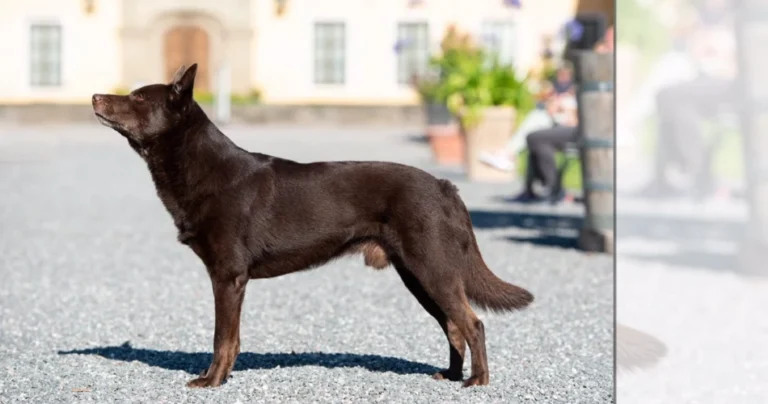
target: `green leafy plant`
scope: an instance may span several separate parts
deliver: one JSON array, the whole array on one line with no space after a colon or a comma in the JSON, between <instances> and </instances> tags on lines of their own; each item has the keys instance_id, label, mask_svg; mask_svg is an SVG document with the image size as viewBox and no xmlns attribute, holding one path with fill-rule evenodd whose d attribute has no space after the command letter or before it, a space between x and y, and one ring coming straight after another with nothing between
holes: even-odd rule
<instances>
[{"instance_id":1,"label":"green leafy plant","mask_svg":"<svg viewBox=\"0 0 768 404\"><path fill-rule=\"evenodd\" d=\"M252 105L261 103L262 97L261 89L253 88L246 94L232 94L231 98L232 104L237 105Z\"/></svg>"},{"instance_id":2,"label":"green leafy plant","mask_svg":"<svg viewBox=\"0 0 768 404\"><path fill-rule=\"evenodd\" d=\"M617 20L621 21L620 28L616 33L616 40L618 44L626 44L637 48L642 55L640 70L645 70L663 53L667 51L671 46L670 38L672 33L663 23L656 8L644 5L639 0L623 0L616 3Z\"/></svg>"},{"instance_id":3,"label":"green leafy plant","mask_svg":"<svg viewBox=\"0 0 768 404\"><path fill-rule=\"evenodd\" d=\"M261 90L253 88L247 94L235 93L231 94L230 98L233 105L249 105L260 104L262 97ZM213 104L215 100L215 96L212 92L206 91L195 91L193 96L196 101L201 104Z\"/></svg>"},{"instance_id":4,"label":"green leafy plant","mask_svg":"<svg viewBox=\"0 0 768 404\"><path fill-rule=\"evenodd\" d=\"M208 91L206 91L194 90L193 95L194 100L200 104L212 104L213 102L214 96L212 92Z\"/></svg>"},{"instance_id":5,"label":"green leafy plant","mask_svg":"<svg viewBox=\"0 0 768 404\"><path fill-rule=\"evenodd\" d=\"M253 88L244 94L238 93L233 93L231 96L231 101L233 105L250 105L259 104L262 99L262 94L260 90L256 88ZM193 95L195 101L201 104L212 104L215 100L215 95L209 91L195 91ZM112 94L125 95L130 93L130 89L123 87L117 87L112 90Z\"/></svg>"},{"instance_id":6,"label":"green leafy plant","mask_svg":"<svg viewBox=\"0 0 768 404\"><path fill-rule=\"evenodd\" d=\"M449 109L460 118L464 127L469 128L476 126L482 118L482 113L485 108L497 106L509 106L515 108L517 124L521 122L529 112L535 108L535 98L529 89L527 83L527 78L520 78L512 66L501 64L495 55L488 55L480 49L470 47L451 49L449 53L444 52L442 56L434 59L434 63L441 68L441 84L436 92L438 99L444 99Z\"/></svg>"},{"instance_id":7,"label":"green leafy plant","mask_svg":"<svg viewBox=\"0 0 768 404\"><path fill-rule=\"evenodd\" d=\"M412 85L420 97L423 102L428 103L445 104L452 92L452 87L446 83L445 79L454 71L458 69L464 59L475 50L469 36L460 34L454 25L450 25L446 31L441 43L441 52L440 56L434 56L430 57L428 72L426 75L419 77L414 77L412 81Z\"/></svg>"},{"instance_id":8,"label":"green leafy plant","mask_svg":"<svg viewBox=\"0 0 768 404\"><path fill-rule=\"evenodd\" d=\"M556 80L558 68L556 64L554 63L549 63L545 64L542 70L542 76L543 80L549 81L551 82L555 80Z\"/></svg>"},{"instance_id":9,"label":"green leafy plant","mask_svg":"<svg viewBox=\"0 0 768 404\"><path fill-rule=\"evenodd\" d=\"M121 95L126 95L130 93L130 91L128 88L120 86L117 87L116 87L112 90L112 94Z\"/></svg>"},{"instance_id":10,"label":"green leafy plant","mask_svg":"<svg viewBox=\"0 0 768 404\"><path fill-rule=\"evenodd\" d=\"M527 78L520 78L512 66L501 64L496 55L486 53L482 48L476 46L469 35L460 33L452 25L446 32L441 43L441 54L430 59L430 68L438 74L434 80L424 80L417 89L423 99L446 104L453 114L459 118L465 128L471 128L479 123L485 108L496 106L509 106L515 108L517 124L521 122L529 112L535 108L535 98L527 86Z\"/></svg>"},{"instance_id":11,"label":"green leafy plant","mask_svg":"<svg viewBox=\"0 0 768 404\"><path fill-rule=\"evenodd\" d=\"M414 77L411 84L418 94L423 104L439 103L443 103L444 99L440 99L438 91L440 87L440 79L433 74L429 74L423 77Z\"/></svg>"}]
</instances>

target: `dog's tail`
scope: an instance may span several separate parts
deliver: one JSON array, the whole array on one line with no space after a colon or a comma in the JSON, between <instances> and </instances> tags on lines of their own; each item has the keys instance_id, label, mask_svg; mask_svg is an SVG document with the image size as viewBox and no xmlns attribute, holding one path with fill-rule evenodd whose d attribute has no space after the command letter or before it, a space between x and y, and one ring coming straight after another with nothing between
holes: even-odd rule
<instances>
[{"instance_id":1,"label":"dog's tail","mask_svg":"<svg viewBox=\"0 0 768 404\"><path fill-rule=\"evenodd\" d=\"M534 296L528 290L505 281L496 276L485 264L476 245L472 253L475 257L470 260L470 270L465 272L464 281L465 292L470 301L471 301L483 309L499 312L518 310L524 308L534 301Z\"/></svg>"},{"instance_id":2,"label":"dog's tail","mask_svg":"<svg viewBox=\"0 0 768 404\"><path fill-rule=\"evenodd\" d=\"M534 301L534 295L525 289L502 280L488 268L481 255L474 233L469 212L458 194L458 189L447 180L440 180L444 195L452 199L454 207L458 209L465 218L462 230L467 232L471 243L467 256L467 265L469 269L463 272L464 289L469 300L481 308L487 310L499 312L518 310L524 308Z\"/></svg>"}]
</instances>

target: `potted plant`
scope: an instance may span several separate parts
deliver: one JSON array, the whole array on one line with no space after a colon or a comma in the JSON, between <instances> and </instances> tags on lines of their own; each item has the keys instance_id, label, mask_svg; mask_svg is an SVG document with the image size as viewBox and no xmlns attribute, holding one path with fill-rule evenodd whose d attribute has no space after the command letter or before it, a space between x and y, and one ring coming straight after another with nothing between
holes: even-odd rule
<instances>
[{"instance_id":1,"label":"potted plant","mask_svg":"<svg viewBox=\"0 0 768 404\"><path fill-rule=\"evenodd\" d=\"M443 79L444 85L441 91L445 94L447 107L459 117L462 132L466 142L466 156L468 177L473 180L488 181L503 181L511 179L511 174L499 172L483 165L479 162L478 157L481 152L495 152L502 148L512 135L514 129L535 106L535 99L528 87L527 78L520 78L512 66L502 65L494 55L488 55L480 49L469 46L458 50L451 56L452 62L444 61L443 64L450 64L451 68L446 70Z\"/></svg>"},{"instance_id":2,"label":"potted plant","mask_svg":"<svg viewBox=\"0 0 768 404\"><path fill-rule=\"evenodd\" d=\"M414 79L414 86L421 100L424 109L426 121L426 134L436 162L445 165L462 164L465 159L465 152L464 141L459 126L458 121L446 105L445 98L440 96L440 80L434 73L423 77Z\"/></svg>"},{"instance_id":3,"label":"potted plant","mask_svg":"<svg viewBox=\"0 0 768 404\"><path fill-rule=\"evenodd\" d=\"M451 87L447 85L444 79L456 66L464 48L468 48L469 36L460 34L453 25L448 27L441 43L441 55L430 58L428 74L421 77L414 77L413 86L419 95L423 105L426 119L426 133L436 161L441 164L463 164L466 157L464 140L456 117L447 106L447 99L450 94Z\"/></svg>"}]
</instances>

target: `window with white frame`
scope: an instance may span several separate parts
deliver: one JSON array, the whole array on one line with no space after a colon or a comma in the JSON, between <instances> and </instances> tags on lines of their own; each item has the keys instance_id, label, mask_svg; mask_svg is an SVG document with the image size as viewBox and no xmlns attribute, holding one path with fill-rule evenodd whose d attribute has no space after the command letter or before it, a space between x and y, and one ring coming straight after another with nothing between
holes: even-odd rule
<instances>
[{"instance_id":1,"label":"window with white frame","mask_svg":"<svg viewBox=\"0 0 768 404\"><path fill-rule=\"evenodd\" d=\"M314 28L314 82L317 84L344 84L346 72L346 53L345 24L341 22L317 22Z\"/></svg>"},{"instance_id":2,"label":"window with white frame","mask_svg":"<svg viewBox=\"0 0 768 404\"><path fill-rule=\"evenodd\" d=\"M483 46L489 53L494 54L498 57L500 63L506 65L511 65L515 62L517 49L517 37L516 26L513 21L485 21L482 25L481 35Z\"/></svg>"},{"instance_id":3,"label":"window with white frame","mask_svg":"<svg viewBox=\"0 0 768 404\"><path fill-rule=\"evenodd\" d=\"M410 22L406 23L398 23L397 30L397 41L395 46L397 53L397 80L399 84L410 84L414 76L419 77L425 75L429 67L429 39L428 24L424 22Z\"/></svg>"},{"instance_id":4,"label":"window with white frame","mask_svg":"<svg viewBox=\"0 0 768 404\"><path fill-rule=\"evenodd\" d=\"M29 48L30 85L36 87L48 87L61 85L62 55L62 46L61 25L54 23L35 23L30 26L30 39Z\"/></svg>"}]
</instances>

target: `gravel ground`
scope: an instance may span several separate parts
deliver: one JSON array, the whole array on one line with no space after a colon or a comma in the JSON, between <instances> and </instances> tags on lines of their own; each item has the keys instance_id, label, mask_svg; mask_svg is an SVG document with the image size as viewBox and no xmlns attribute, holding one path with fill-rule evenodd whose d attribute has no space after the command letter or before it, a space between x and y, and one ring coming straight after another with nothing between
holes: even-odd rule
<instances>
[{"instance_id":1,"label":"gravel ground","mask_svg":"<svg viewBox=\"0 0 768 404\"><path fill-rule=\"evenodd\" d=\"M278 128L227 128L227 132L244 147L303 161L333 159L391 160L419 166L456 181L476 220L478 240L489 266L500 276L532 290L538 301L527 311L504 315L479 313L486 325L491 386L463 390L458 383L432 381L429 375L448 364L448 348L440 329L405 289L394 271L373 271L363 266L361 257L338 260L316 270L249 284L242 320L242 351L230 380L219 389L189 390L184 384L208 365L212 350L213 300L205 270L193 253L177 243L172 223L156 196L144 165L118 135L98 126L77 127L6 128L0 132L0 346L0 403L138 402L155 403L198 402L320 402L605 403L613 401L613 278L611 257L584 254L567 247L573 230L544 235L534 227L543 220L558 220L563 226L578 223L579 206L522 211L496 199L512 192L513 188L462 182L452 170L438 170L429 163L429 148L410 139L405 131Z\"/></svg>"}]
</instances>

